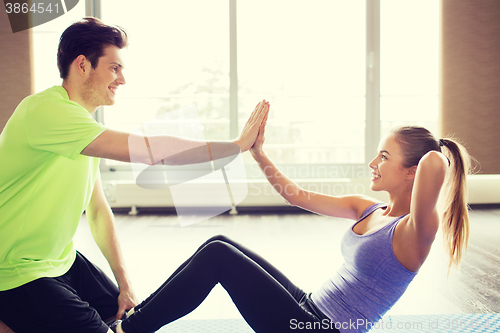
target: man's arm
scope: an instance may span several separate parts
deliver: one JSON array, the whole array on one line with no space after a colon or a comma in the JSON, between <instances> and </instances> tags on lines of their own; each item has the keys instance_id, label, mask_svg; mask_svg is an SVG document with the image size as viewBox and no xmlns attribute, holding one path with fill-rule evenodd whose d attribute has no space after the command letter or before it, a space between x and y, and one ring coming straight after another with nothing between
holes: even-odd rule
<instances>
[{"instance_id":1,"label":"man's arm","mask_svg":"<svg viewBox=\"0 0 500 333\"><path fill-rule=\"evenodd\" d=\"M110 266L118 284L120 292L118 303L119 308L116 316L119 320L123 312L132 308L138 304L134 293L126 270L124 261L117 235L115 222L113 214L106 199L102 187L101 179L97 179L90 202L86 210L86 215L93 237Z\"/></svg>"},{"instance_id":2,"label":"man's arm","mask_svg":"<svg viewBox=\"0 0 500 333\"><path fill-rule=\"evenodd\" d=\"M107 129L97 137L82 151L83 155L105 158L121 161L142 163L150 165L161 163L169 165L181 165L208 162L215 160L234 156L251 148L257 137L260 124L269 110L269 104L264 101L257 105L238 138L227 142L206 142L166 135L152 136L144 136L116 131Z\"/></svg>"}]
</instances>

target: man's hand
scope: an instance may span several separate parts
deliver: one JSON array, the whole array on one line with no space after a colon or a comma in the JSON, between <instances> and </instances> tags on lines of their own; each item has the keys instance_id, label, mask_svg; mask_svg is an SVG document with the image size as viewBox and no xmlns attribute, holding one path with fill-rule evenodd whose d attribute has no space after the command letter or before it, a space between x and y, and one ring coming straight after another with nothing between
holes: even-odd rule
<instances>
[{"instance_id":1,"label":"man's hand","mask_svg":"<svg viewBox=\"0 0 500 333\"><path fill-rule=\"evenodd\" d=\"M138 303L134 293L131 289L127 291L121 291L118 298L118 304L119 308L115 319L118 320L122 319L123 313L135 307Z\"/></svg>"},{"instance_id":2,"label":"man's hand","mask_svg":"<svg viewBox=\"0 0 500 333\"><path fill-rule=\"evenodd\" d=\"M244 152L250 149L254 144L258 136L261 125L265 117L269 111L269 103L264 100L258 104L252 113L249 119L245 125L240 135L234 142L236 144L240 147L241 152Z\"/></svg>"}]
</instances>

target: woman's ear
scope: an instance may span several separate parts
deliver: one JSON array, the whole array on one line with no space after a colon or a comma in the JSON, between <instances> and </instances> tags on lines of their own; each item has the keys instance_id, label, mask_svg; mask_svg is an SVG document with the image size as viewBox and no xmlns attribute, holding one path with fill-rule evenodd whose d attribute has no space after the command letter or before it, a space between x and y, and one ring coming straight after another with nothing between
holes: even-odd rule
<instances>
[{"instance_id":1,"label":"woman's ear","mask_svg":"<svg viewBox=\"0 0 500 333\"><path fill-rule=\"evenodd\" d=\"M408 169L407 175L406 175L408 179L414 179L416 174L417 168L417 166L413 166Z\"/></svg>"}]
</instances>

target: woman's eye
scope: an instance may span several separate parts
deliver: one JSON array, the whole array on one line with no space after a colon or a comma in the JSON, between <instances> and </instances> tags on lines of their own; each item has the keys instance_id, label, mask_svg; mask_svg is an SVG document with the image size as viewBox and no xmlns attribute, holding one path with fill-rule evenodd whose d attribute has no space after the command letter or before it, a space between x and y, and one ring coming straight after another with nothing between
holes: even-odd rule
<instances>
[{"instance_id":1,"label":"woman's eye","mask_svg":"<svg viewBox=\"0 0 500 333\"><path fill-rule=\"evenodd\" d=\"M384 155L382 155L381 157L382 159L386 159L388 158Z\"/></svg>"}]
</instances>

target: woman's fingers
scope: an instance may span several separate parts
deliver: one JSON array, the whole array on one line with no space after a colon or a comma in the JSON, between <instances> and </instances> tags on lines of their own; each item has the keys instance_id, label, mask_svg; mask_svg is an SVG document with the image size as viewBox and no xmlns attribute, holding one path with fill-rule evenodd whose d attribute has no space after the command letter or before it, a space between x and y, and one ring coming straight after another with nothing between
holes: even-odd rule
<instances>
[{"instance_id":1,"label":"woman's fingers","mask_svg":"<svg viewBox=\"0 0 500 333\"><path fill-rule=\"evenodd\" d=\"M261 125L264 125L264 127L266 123L267 125L267 122L269 114L269 108L268 108L264 118L262 121Z\"/></svg>"}]
</instances>

